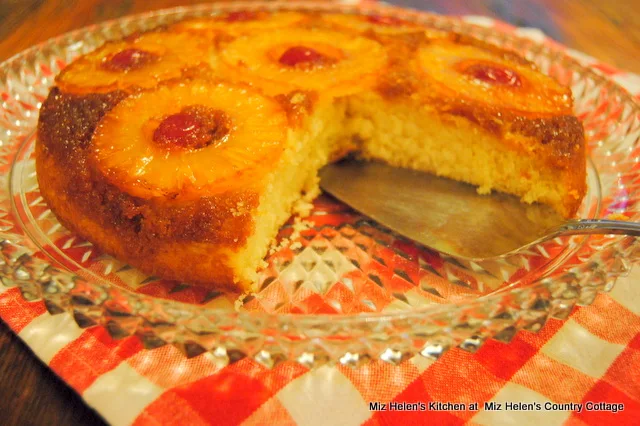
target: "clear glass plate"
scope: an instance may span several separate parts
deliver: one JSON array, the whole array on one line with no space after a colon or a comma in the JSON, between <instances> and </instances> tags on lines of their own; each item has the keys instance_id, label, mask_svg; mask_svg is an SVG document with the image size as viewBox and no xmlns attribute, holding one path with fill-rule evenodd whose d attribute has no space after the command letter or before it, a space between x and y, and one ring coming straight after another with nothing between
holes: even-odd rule
<instances>
[{"instance_id":1,"label":"clear glass plate","mask_svg":"<svg viewBox=\"0 0 640 426\"><path fill-rule=\"evenodd\" d=\"M231 10L260 9L340 10L351 13L382 14L422 23L426 26L469 34L521 53L559 81L572 87L577 115L583 120L590 147L589 190L578 215L582 217L604 217L616 212L636 221L640 219L636 206L639 169L640 106L625 91L552 47L539 45L530 40L445 17L387 7L358 8L334 5L275 2L252 2L173 9L124 18L66 34L25 51L0 65L0 93L3 111L0 120L0 168L0 262L2 285L19 287L28 300L44 299L50 314L70 311L80 326L102 325L116 338L137 334L148 349L169 343L178 345L190 357L209 351L222 365L249 356L268 366L289 360L312 366L332 361L354 366L375 358L396 364L417 353L435 358L454 345L474 351L489 337L508 342L519 329L537 331L549 317L565 318L575 304L590 304L599 290L609 290L618 276L628 271L640 249L634 238L615 236L579 237L556 239L520 254L474 263L434 252L398 236L329 197L320 197L302 229L291 221L281 231L282 247L267 258L268 266L260 273L259 293L244 296L223 294L187 284L153 278L104 254L63 228L40 196L32 157L38 111L57 73L71 60L111 39L190 16L209 15Z\"/></svg>"}]
</instances>

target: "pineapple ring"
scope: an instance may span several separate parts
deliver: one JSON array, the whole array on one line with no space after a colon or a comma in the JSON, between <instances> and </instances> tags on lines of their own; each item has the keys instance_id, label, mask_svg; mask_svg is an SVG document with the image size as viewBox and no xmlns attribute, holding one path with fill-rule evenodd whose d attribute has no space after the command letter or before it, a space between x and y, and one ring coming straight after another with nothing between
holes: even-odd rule
<instances>
[{"instance_id":1,"label":"pineapple ring","mask_svg":"<svg viewBox=\"0 0 640 426\"><path fill-rule=\"evenodd\" d=\"M116 90L123 90L131 87L148 88L154 87L160 81L180 77L184 68L195 66L207 59L209 48L205 39L189 34L178 34L162 32L150 32L136 38L107 43L102 47L78 59L65 68L56 80L57 84L63 91L73 93L104 93ZM139 51L156 58L141 66L119 70L114 67L109 67L109 61L117 55L132 50Z\"/></svg>"},{"instance_id":2,"label":"pineapple ring","mask_svg":"<svg viewBox=\"0 0 640 426\"><path fill-rule=\"evenodd\" d=\"M555 80L536 71L528 64L510 61L495 53L469 45L465 45L443 40L439 40L423 46L418 53L418 66L422 73L438 83L438 87L448 95L458 98L466 98L474 101L527 113L571 113L571 94L569 89L558 84Z\"/></svg>"},{"instance_id":3,"label":"pineapple ring","mask_svg":"<svg viewBox=\"0 0 640 426\"><path fill-rule=\"evenodd\" d=\"M321 17L325 21L340 28L344 28L357 31L362 33L368 31L373 31L380 34L400 34L427 31L427 28L419 24L390 16L380 15L357 15L335 14L326 14Z\"/></svg>"},{"instance_id":4,"label":"pineapple ring","mask_svg":"<svg viewBox=\"0 0 640 426\"><path fill-rule=\"evenodd\" d=\"M260 184L260 180L282 153L288 125L286 114L278 103L244 87L203 81L189 81L180 84L162 85L151 91L140 92L125 99L114 107L101 121L95 131L91 143L91 161L110 182L130 194L142 198L165 197L171 199L190 199L215 194L235 188L248 188ZM205 107L224 113L229 123L228 132L223 142L209 145L198 149L168 149L154 142L148 123L155 123L156 128L162 120L157 119L176 114L191 106Z\"/></svg>"},{"instance_id":5,"label":"pineapple ring","mask_svg":"<svg viewBox=\"0 0 640 426\"><path fill-rule=\"evenodd\" d=\"M222 32L231 35L238 35L255 31L263 31L290 26L298 23L305 19L305 15L295 12L286 12L272 13L264 11L239 11L235 12L230 12L218 17L208 17L188 19L172 25L169 29L178 32L186 31L210 36L218 32Z\"/></svg>"},{"instance_id":6,"label":"pineapple ring","mask_svg":"<svg viewBox=\"0 0 640 426\"><path fill-rule=\"evenodd\" d=\"M375 83L377 75L387 62L387 55L384 47L374 40L326 30L310 29L287 29L272 34L251 36L239 38L227 45L220 56L229 68L225 72L229 79L242 81L248 84L255 84L268 94L286 93L295 90L313 90L336 95L344 95L357 92ZM326 55L332 59L332 65L304 69L286 66L279 62L277 52L284 52L293 47L303 47L312 49Z\"/></svg>"}]
</instances>

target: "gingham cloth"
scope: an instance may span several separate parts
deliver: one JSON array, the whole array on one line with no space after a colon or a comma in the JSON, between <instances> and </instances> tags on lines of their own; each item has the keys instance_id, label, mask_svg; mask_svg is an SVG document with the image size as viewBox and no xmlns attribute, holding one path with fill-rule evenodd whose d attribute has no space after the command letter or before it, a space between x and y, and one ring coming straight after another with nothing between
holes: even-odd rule
<instances>
[{"instance_id":1,"label":"gingham cloth","mask_svg":"<svg viewBox=\"0 0 640 426\"><path fill-rule=\"evenodd\" d=\"M69 314L48 315L42 302L26 302L17 289L0 288L0 317L44 362L108 421L114 425L137 424L246 424L358 425L434 423L447 424L590 425L610 423L640 424L640 267L619 281L611 293L599 295L591 306L575 309L567 321L550 320L539 333L519 332L509 345L489 340L475 355L455 348L435 361L418 356L397 367L377 361L358 369L326 366L311 370L294 363L284 363L270 370L250 359L245 359L220 369L207 355L186 359L173 345L145 351L136 336L115 342L102 327L79 329ZM569 52L584 62L603 72L635 94L640 94L640 77L619 71L577 52ZM532 29L517 29L485 17L467 17L474 23L517 33L544 42L544 34ZM392 403L417 403L414 411L390 410ZM378 411L369 409L374 402L381 404ZM438 404L464 404L452 408ZM569 407L547 404L574 404Z\"/></svg>"}]
</instances>

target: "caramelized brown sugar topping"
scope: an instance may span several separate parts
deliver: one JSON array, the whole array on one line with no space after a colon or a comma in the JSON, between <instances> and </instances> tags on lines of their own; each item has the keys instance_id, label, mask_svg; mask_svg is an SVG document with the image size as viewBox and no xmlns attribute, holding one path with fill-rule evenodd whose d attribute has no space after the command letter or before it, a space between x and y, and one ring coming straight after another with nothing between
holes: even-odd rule
<instances>
[{"instance_id":1,"label":"caramelized brown sugar topping","mask_svg":"<svg viewBox=\"0 0 640 426\"><path fill-rule=\"evenodd\" d=\"M294 128L299 127L304 123L304 119L308 117L313 111L318 100L318 92L293 91L286 94L275 95L274 99L279 102L286 113L290 124Z\"/></svg>"}]
</instances>

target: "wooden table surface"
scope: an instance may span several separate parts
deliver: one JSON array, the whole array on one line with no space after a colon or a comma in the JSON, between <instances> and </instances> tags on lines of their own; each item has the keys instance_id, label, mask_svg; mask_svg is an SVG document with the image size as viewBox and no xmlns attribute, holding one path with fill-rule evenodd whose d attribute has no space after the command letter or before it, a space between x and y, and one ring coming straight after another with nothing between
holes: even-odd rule
<instances>
[{"instance_id":1,"label":"wooden table surface","mask_svg":"<svg viewBox=\"0 0 640 426\"><path fill-rule=\"evenodd\" d=\"M448 14L480 14L498 18L516 25L540 28L556 40L621 68L640 73L640 0L391 0L390 3ZM4 425L55 424L99 425L104 423L93 411L85 406L80 398L33 356L27 347L0 321L0 423ZM153 0L0 0L0 61L34 44L73 29L129 14L173 6L202 3L202 1Z\"/></svg>"}]
</instances>

